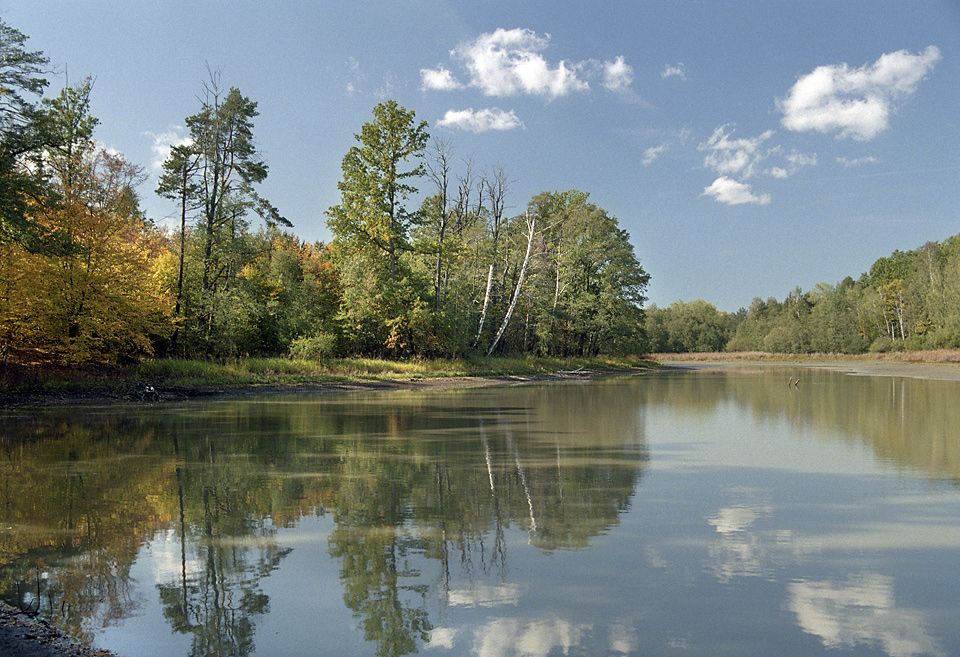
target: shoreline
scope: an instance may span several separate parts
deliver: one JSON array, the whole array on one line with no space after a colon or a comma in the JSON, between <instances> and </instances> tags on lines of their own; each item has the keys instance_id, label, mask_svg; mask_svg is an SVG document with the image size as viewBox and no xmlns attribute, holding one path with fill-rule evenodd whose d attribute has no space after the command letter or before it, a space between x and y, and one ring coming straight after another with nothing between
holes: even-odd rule
<instances>
[{"instance_id":1,"label":"shoreline","mask_svg":"<svg viewBox=\"0 0 960 657\"><path fill-rule=\"evenodd\" d=\"M943 381L960 381L960 364L953 362L915 362L884 360L795 360L697 360L671 359L662 363L665 370L694 370L727 369L741 367L794 368L823 369L840 372L855 376L899 377Z\"/></svg>"},{"instance_id":2,"label":"shoreline","mask_svg":"<svg viewBox=\"0 0 960 657\"><path fill-rule=\"evenodd\" d=\"M208 400L292 394L336 394L366 392L443 390L467 389L481 387L508 386L576 380L588 380L606 376L647 374L662 369L657 367L647 368L591 370L532 374L443 376L431 377L352 379L306 383L203 385L156 384L144 383L121 394L101 391L86 391L35 393L0 398L0 412L11 409L118 404L163 404L204 399Z\"/></svg>"}]
</instances>

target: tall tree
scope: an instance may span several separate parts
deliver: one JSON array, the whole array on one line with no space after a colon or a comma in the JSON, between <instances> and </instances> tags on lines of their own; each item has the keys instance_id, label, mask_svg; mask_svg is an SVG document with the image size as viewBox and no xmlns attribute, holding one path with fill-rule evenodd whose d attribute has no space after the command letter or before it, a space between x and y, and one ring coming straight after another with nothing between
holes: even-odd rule
<instances>
[{"instance_id":1,"label":"tall tree","mask_svg":"<svg viewBox=\"0 0 960 657\"><path fill-rule=\"evenodd\" d=\"M42 111L26 97L32 95L39 96L47 86L47 80L42 76L49 61L40 51L29 51L25 49L26 36L0 20L0 243L15 242L33 251L42 251L49 241L44 239L44 232L28 217L28 209L46 196L47 191L38 163L45 149L54 144L53 134L46 129Z\"/></svg>"},{"instance_id":2,"label":"tall tree","mask_svg":"<svg viewBox=\"0 0 960 657\"><path fill-rule=\"evenodd\" d=\"M187 144L173 148L164 165L164 173L156 192L179 202L181 220L181 257L190 252L187 226L188 214L196 213L194 238L198 241L199 263L199 288L190 318L195 325L200 342L234 344L215 339L222 321L235 321L247 314L234 312L240 300L229 295L243 267L256 255L249 252L249 215L256 215L270 227L292 225L271 203L258 194L254 187L266 179L269 170L255 144L253 119L258 116L257 103L244 96L234 87L225 92L220 85L219 74L212 71L209 81L203 85L202 107L198 113L186 119L189 135ZM184 260L177 277L177 299L184 300L187 264Z\"/></svg>"},{"instance_id":3,"label":"tall tree","mask_svg":"<svg viewBox=\"0 0 960 657\"><path fill-rule=\"evenodd\" d=\"M253 119L258 116L257 103L242 95L234 86L224 95L219 83L219 77L215 72L204 86L204 101L200 112L186 119L193 150L197 154L199 179L197 189L204 238L203 291L209 292L214 286L214 251L224 227L234 228L235 222L252 210L269 225L293 226L275 208L255 191L253 186L265 181L269 169L261 158L253 138Z\"/></svg>"},{"instance_id":4,"label":"tall tree","mask_svg":"<svg viewBox=\"0 0 960 657\"><path fill-rule=\"evenodd\" d=\"M415 217L404 205L404 201L418 189L409 182L427 173L422 158L428 139L427 122L416 123L415 114L390 100L379 104L373 110L374 120L363 125L360 133L355 135L358 145L352 147L342 161L343 179L338 185L341 195L341 203L328 209L328 223L338 242L345 244L355 243L362 248L371 246L388 258L390 281L396 283L398 255L401 250L408 249L407 236ZM402 169L406 162L412 162L412 168Z\"/></svg>"},{"instance_id":5,"label":"tall tree","mask_svg":"<svg viewBox=\"0 0 960 657\"><path fill-rule=\"evenodd\" d=\"M199 153L189 144L172 146L170 156L163 162L163 171L156 192L161 196L178 202L180 206L180 216L178 270L176 288L174 317L178 320L171 341L171 351L177 353L180 331L185 273L188 213L200 208L198 199L200 188L195 176L199 170Z\"/></svg>"}]
</instances>

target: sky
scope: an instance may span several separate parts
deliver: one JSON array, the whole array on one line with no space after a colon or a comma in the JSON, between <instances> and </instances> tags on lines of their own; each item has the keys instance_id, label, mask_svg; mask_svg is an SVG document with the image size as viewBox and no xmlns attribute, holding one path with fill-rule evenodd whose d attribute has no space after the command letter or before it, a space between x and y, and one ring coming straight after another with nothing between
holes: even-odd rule
<instances>
[{"instance_id":1,"label":"sky","mask_svg":"<svg viewBox=\"0 0 960 657\"><path fill-rule=\"evenodd\" d=\"M759 297L784 299L797 285L804 290L866 272L877 258L960 234L960 0L692 0L523 3L514 1L412 0L338 2L290 0L0 0L0 19L28 36L27 50L44 52L55 69L46 95L93 77L92 113L101 120L94 138L152 174L140 191L147 214L161 225L176 214L176 206L154 194L157 173L170 145L185 139L185 118L197 113L211 71L259 105L253 133L270 172L259 191L295 225L291 231L308 242L331 240L324 212L338 202L342 160L377 103L391 98L429 124L430 135L449 143L456 173L503 170L508 180L507 213L520 214L533 194L578 189L620 221L651 281L647 297L658 306L701 298L730 313ZM433 193L425 179L420 191Z\"/></svg>"}]
</instances>

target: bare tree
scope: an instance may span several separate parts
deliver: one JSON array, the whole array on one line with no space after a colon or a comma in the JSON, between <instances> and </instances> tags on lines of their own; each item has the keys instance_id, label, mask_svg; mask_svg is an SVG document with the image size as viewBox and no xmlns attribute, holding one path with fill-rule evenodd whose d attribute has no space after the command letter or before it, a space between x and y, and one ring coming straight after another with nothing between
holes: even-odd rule
<instances>
[{"instance_id":1,"label":"bare tree","mask_svg":"<svg viewBox=\"0 0 960 657\"><path fill-rule=\"evenodd\" d=\"M435 184L438 193L437 242L436 268L434 281L435 301L435 307L439 310L441 302L441 286L443 270L444 242L446 230L450 219L449 206L450 161L452 154L452 148L444 138L434 138L431 147L431 156L426 159L426 167L428 174Z\"/></svg>"}]
</instances>

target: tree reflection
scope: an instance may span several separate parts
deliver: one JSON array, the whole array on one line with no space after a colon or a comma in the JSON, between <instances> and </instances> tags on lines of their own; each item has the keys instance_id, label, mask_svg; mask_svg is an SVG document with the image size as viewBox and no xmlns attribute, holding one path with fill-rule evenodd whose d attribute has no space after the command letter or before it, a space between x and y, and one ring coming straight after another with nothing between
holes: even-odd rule
<instances>
[{"instance_id":1,"label":"tree reflection","mask_svg":"<svg viewBox=\"0 0 960 657\"><path fill-rule=\"evenodd\" d=\"M502 407L496 397L474 407L451 403L419 413L408 405L370 416L364 433L355 433L341 454L337 477L335 529L329 540L329 553L340 560L345 602L360 621L366 638L376 644L378 656L414 653L428 639L431 627L426 610L429 592L435 589L444 605L465 594L451 589L454 571L469 578L507 573L506 529L512 525L527 531L530 544L545 550L581 548L613 524L628 504L648 456L642 440L642 422L634 406L584 402L601 391L556 388L548 390L515 391L511 407ZM558 427L553 421L559 414L569 420ZM503 595L486 596L492 601Z\"/></svg>"},{"instance_id":2,"label":"tree reflection","mask_svg":"<svg viewBox=\"0 0 960 657\"><path fill-rule=\"evenodd\" d=\"M344 600L379 656L415 653L431 636L430 604L443 608L469 599L508 600L520 594L507 584L509 531L525 531L532 546L543 550L578 549L615 524L631 498L647 459L638 404L621 404L613 389L557 386L476 394L345 396L292 404L221 403L182 410L131 410L127 413L51 414L22 423L0 423L0 522L14 530L0 531L0 591L33 605L39 581L43 615L87 641L100 627L121 622L138 607L130 572L146 545L169 550L170 563L152 560L165 620L173 632L191 637L190 656L252 655L258 619L271 610L261 582L280 566L287 552L279 546L275 533L307 514L332 510L335 528L328 540L328 553L339 561Z\"/></svg>"},{"instance_id":3,"label":"tree reflection","mask_svg":"<svg viewBox=\"0 0 960 657\"><path fill-rule=\"evenodd\" d=\"M194 446L205 458L184 473L181 461L179 436L175 430L172 437L177 466L175 470L179 513L178 523L181 557L180 583L160 583L158 587L165 618L175 632L192 635L190 657L241 657L252 653L254 646L254 617L269 612L269 598L260 590L259 581L278 567L281 560L289 551L280 549L273 540L275 529L267 519L252 516L249 496L250 472L238 467L224 468L218 461L214 443L207 438ZM187 571L188 543L195 552L189 577ZM188 508L195 522L187 524ZM189 501L200 503L198 508L189 508ZM197 534L188 540L188 532Z\"/></svg>"}]
</instances>

